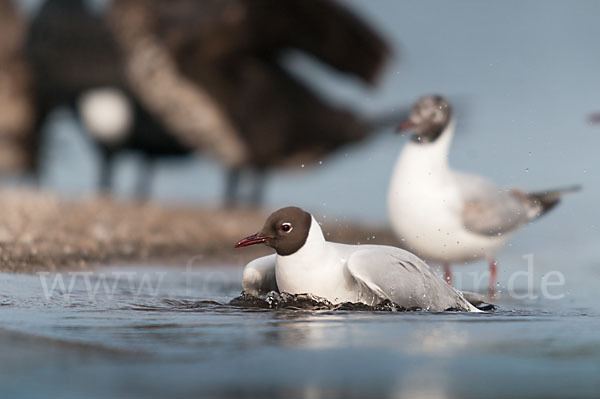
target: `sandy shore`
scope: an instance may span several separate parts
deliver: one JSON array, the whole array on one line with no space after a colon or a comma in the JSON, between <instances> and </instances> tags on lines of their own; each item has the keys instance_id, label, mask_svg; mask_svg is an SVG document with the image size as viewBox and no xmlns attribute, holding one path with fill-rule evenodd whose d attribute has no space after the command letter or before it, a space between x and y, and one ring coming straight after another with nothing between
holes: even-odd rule
<instances>
[{"instance_id":1,"label":"sandy shore","mask_svg":"<svg viewBox=\"0 0 600 399\"><path fill-rule=\"evenodd\" d=\"M232 210L218 208L175 206L120 201L98 197L78 199L61 198L53 194L28 190L5 189L0 192L0 271L29 273L42 270L47 271L62 269L80 269L100 264L164 260L178 260L200 255L205 259L242 262L261 254L269 253L269 249L259 246L238 251L232 248L241 237L255 232L263 223L268 211L244 209ZM392 234L385 228L361 225L343 221L324 224L324 230L330 240L349 243L372 243L397 244Z\"/></svg>"}]
</instances>

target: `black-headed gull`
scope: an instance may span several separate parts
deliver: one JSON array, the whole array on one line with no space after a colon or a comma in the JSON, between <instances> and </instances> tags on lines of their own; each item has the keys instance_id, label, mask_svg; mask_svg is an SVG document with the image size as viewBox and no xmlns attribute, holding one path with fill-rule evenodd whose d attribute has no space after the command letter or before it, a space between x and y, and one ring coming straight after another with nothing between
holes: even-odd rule
<instances>
[{"instance_id":1,"label":"black-headed gull","mask_svg":"<svg viewBox=\"0 0 600 399\"><path fill-rule=\"evenodd\" d=\"M388 208L390 224L398 237L405 243L406 248L429 261L439 262L443 265L446 282L453 283L449 263L468 262L484 257L488 259L490 267L489 291L493 296L497 274L496 255L512 234L525 224L552 209L559 201L562 194L580 189L576 187L533 193L527 193L519 189L501 189L483 177L454 171L448 166L448 154L454 130L454 120L449 103L440 96L433 95L420 98L413 107L408 120L399 126L399 130L409 130L413 132L410 142L406 144L400 153L392 175L388 196Z\"/></svg>"},{"instance_id":2,"label":"black-headed gull","mask_svg":"<svg viewBox=\"0 0 600 399\"><path fill-rule=\"evenodd\" d=\"M324 298L333 303L358 302L373 306L386 299L406 308L419 308L433 311L456 310L474 312L478 311L457 291L435 275L421 259L409 252L395 247L374 245L348 245L326 241L318 223L312 215L296 207L285 207L271 214L259 232L241 240L235 248L262 243L275 249L275 254L253 260L244 268L242 284L244 291L255 295L277 289L292 294L310 294Z\"/></svg>"}]
</instances>

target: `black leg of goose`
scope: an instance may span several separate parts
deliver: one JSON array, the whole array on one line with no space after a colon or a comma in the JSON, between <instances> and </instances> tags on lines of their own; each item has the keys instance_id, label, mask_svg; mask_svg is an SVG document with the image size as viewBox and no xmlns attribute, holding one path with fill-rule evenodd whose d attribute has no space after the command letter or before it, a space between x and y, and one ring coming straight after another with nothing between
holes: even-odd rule
<instances>
[{"instance_id":1,"label":"black leg of goose","mask_svg":"<svg viewBox=\"0 0 600 399\"><path fill-rule=\"evenodd\" d=\"M264 195L266 176L266 171L262 169L254 171L254 180L251 194L250 199L250 204L253 206L258 207L262 205L264 200Z\"/></svg>"},{"instance_id":2,"label":"black leg of goose","mask_svg":"<svg viewBox=\"0 0 600 399\"><path fill-rule=\"evenodd\" d=\"M103 151L101 155L99 177L99 190L101 194L110 194L113 188L113 180L114 158L114 154L110 151Z\"/></svg>"},{"instance_id":3,"label":"black leg of goose","mask_svg":"<svg viewBox=\"0 0 600 399\"><path fill-rule=\"evenodd\" d=\"M155 169L155 159L147 157L143 157L140 162L139 173L135 191L135 196L140 200L144 201L150 198L152 190L153 181Z\"/></svg>"},{"instance_id":4,"label":"black leg of goose","mask_svg":"<svg viewBox=\"0 0 600 399\"><path fill-rule=\"evenodd\" d=\"M239 187L240 183L241 173L241 168L237 167L234 167L227 170L226 180L226 184L224 196L224 203L227 208L231 208L236 206L238 202Z\"/></svg>"},{"instance_id":5,"label":"black leg of goose","mask_svg":"<svg viewBox=\"0 0 600 399\"><path fill-rule=\"evenodd\" d=\"M47 162L47 155L44 151L48 148L47 141L44 137L44 128L49 112L50 107L37 99L35 105L36 111L31 138L29 144L34 150L32 156L32 161L33 183L36 188L42 188L44 177L44 163Z\"/></svg>"}]
</instances>

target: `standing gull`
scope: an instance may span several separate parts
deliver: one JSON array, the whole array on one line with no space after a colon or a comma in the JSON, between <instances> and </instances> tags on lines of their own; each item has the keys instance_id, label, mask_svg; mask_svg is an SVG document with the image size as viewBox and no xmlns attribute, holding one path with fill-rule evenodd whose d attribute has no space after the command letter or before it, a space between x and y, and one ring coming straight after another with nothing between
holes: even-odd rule
<instances>
[{"instance_id":1,"label":"standing gull","mask_svg":"<svg viewBox=\"0 0 600 399\"><path fill-rule=\"evenodd\" d=\"M448 164L448 154L454 130L455 121L449 103L440 96L425 96L418 100L413 107L408 120L400 125L399 130L410 130L414 133L400 153L392 175L388 196L388 208L390 223L397 236L405 242L407 248L425 259L442 263L446 282L452 283L450 263L467 262L486 257L489 262L490 268L489 292L494 295L497 275L496 255L510 237L523 225L547 212L557 204L563 194L580 189L575 187L532 193L527 193L519 189L501 189L485 178L452 170Z\"/></svg>"},{"instance_id":2,"label":"standing gull","mask_svg":"<svg viewBox=\"0 0 600 399\"><path fill-rule=\"evenodd\" d=\"M275 290L292 294L311 294L324 298L333 303L358 302L373 306L387 299L404 308L419 308L434 311L456 310L478 312L460 293L437 277L423 261L411 253L395 247L375 245L348 245L326 241L318 223L312 215L296 207L287 207L279 210L270 215L259 232L241 240L235 247L241 247L262 243L274 249L277 253L253 260L244 268L242 284L244 291L253 294Z\"/></svg>"}]
</instances>

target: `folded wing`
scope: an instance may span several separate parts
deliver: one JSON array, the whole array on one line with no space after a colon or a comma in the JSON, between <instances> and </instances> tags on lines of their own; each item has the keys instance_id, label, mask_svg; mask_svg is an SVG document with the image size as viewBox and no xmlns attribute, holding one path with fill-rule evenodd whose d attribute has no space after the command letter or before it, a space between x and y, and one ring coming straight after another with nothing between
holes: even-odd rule
<instances>
[{"instance_id":1,"label":"folded wing","mask_svg":"<svg viewBox=\"0 0 600 399\"><path fill-rule=\"evenodd\" d=\"M474 233L491 237L509 233L516 229L530 219L526 200L520 196L518 190L503 190L487 180L478 176L460 173L456 173L454 177L459 187L463 200L463 205L461 209L461 215L463 226L468 230Z\"/></svg>"},{"instance_id":2,"label":"folded wing","mask_svg":"<svg viewBox=\"0 0 600 399\"><path fill-rule=\"evenodd\" d=\"M383 247L379 246L375 248L366 248L355 252L348 258L346 268L358 285L362 300L373 305L386 299L406 308L419 308L434 311L456 310L461 311L478 311L467 302L460 293L436 276L420 258L406 251L393 247Z\"/></svg>"}]
</instances>

